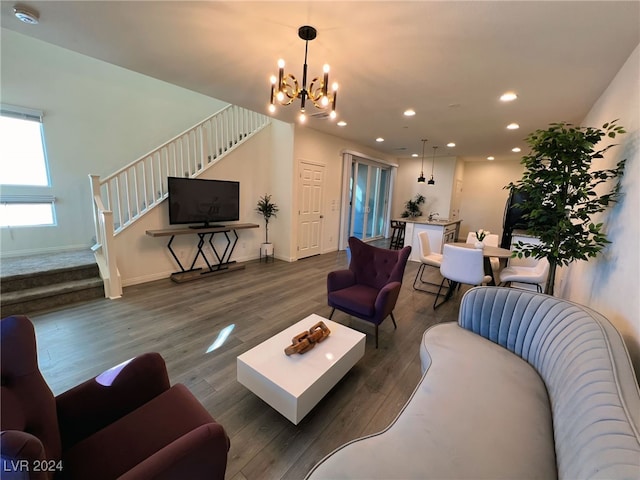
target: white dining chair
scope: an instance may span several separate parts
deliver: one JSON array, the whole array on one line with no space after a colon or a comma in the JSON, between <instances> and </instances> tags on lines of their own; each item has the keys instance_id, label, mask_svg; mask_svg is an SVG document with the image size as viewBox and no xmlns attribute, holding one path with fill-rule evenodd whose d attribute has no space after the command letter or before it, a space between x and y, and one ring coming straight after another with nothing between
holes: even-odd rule
<instances>
[{"instance_id":1,"label":"white dining chair","mask_svg":"<svg viewBox=\"0 0 640 480\"><path fill-rule=\"evenodd\" d=\"M483 243L488 246L492 246L497 247L499 246L499 236L496 234L489 234L483 239ZM466 243L473 244L477 241L477 237L475 232L469 232L467 238Z\"/></svg>"},{"instance_id":2,"label":"white dining chair","mask_svg":"<svg viewBox=\"0 0 640 480\"><path fill-rule=\"evenodd\" d=\"M447 301L452 295L454 291L460 284L481 285L491 282L492 277L485 274L484 267L483 254L483 250L469 248L447 244L445 244L443 250L443 256L440 271L443 278L435 298L433 308L435 309ZM449 284L449 291L445 294L445 298L439 305L437 302L446 280Z\"/></svg>"},{"instance_id":3,"label":"white dining chair","mask_svg":"<svg viewBox=\"0 0 640 480\"><path fill-rule=\"evenodd\" d=\"M436 292L425 288L420 288L426 285L437 287L441 284L438 283L430 282L423 279L424 272L427 267L440 268L442 261L442 254L436 253L431 251L430 243L428 235L428 232L424 231L418 234L420 242L420 259L421 263L413 283L414 290L416 290L436 295Z\"/></svg>"},{"instance_id":4,"label":"white dining chair","mask_svg":"<svg viewBox=\"0 0 640 480\"><path fill-rule=\"evenodd\" d=\"M499 245L499 236L496 234L489 234L483 239L483 243L487 246L498 247ZM494 256L489 258L493 273L493 277L497 279L500 269L500 260ZM469 232L467 237L466 244L473 244L477 241L477 237L475 232Z\"/></svg>"},{"instance_id":5,"label":"white dining chair","mask_svg":"<svg viewBox=\"0 0 640 480\"><path fill-rule=\"evenodd\" d=\"M538 292L542 293L544 284L546 283L549 272L549 261L545 258L536 259L526 258L521 258L514 257L509 260L509 265L500 272L500 284L512 286L513 283L519 283L535 285Z\"/></svg>"}]
</instances>

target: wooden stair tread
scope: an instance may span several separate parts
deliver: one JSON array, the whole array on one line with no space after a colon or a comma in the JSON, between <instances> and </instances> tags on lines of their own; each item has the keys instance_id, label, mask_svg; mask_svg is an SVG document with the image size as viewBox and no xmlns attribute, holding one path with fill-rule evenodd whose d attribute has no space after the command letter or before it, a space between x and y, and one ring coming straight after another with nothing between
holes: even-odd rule
<instances>
[{"instance_id":1,"label":"wooden stair tread","mask_svg":"<svg viewBox=\"0 0 640 480\"><path fill-rule=\"evenodd\" d=\"M103 281L99 278L89 278L87 279L75 280L56 283L51 285L31 288L15 291L7 292L2 295L2 305L11 305L9 304L24 302L36 299L49 297L76 291L96 288L103 286Z\"/></svg>"}]
</instances>

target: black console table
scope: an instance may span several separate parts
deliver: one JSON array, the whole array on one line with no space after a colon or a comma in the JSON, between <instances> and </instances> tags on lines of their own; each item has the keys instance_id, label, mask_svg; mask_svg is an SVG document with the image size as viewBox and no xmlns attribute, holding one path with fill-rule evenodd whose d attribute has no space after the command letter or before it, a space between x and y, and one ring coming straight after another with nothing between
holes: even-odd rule
<instances>
[{"instance_id":1,"label":"black console table","mask_svg":"<svg viewBox=\"0 0 640 480\"><path fill-rule=\"evenodd\" d=\"M245 223L203 228L178 228L155 230L147 230L146 235L153 237L161 237L170 236L167 247L181 270L173 273L170 278L178 283L194 280L208 276L244 268L244 265L239 265L230 260L238 240L237 230L253 228L259 228L258 224ZM188 269L184 267L182 263L172 248L172 243L175 237L182 235L196 235L198 238L197 251ZM213 243L214 235L219 233L224 234L227 242L221 256ZM207 257L203 248L208 241L216 259L211 259ZM196 268L195 265L199 257L202 257L208 268ZM229 234L233 235L231 239Z\"/></svg>"}]
</instances>

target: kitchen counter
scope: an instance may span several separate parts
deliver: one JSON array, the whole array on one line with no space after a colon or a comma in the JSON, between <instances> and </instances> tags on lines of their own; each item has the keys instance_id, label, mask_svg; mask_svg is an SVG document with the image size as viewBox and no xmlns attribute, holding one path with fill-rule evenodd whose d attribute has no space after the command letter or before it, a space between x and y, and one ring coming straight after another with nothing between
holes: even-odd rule
<instances>
[{"instance_id":1,"label":"kitchen counter","mask_svg":"<svg viewBox=\"0 0 640 480\"><path fill-rule=\"evenodd\" d=\"M443 244L448 243L455 242L459 235L461 219L439 219L437 218L430 220L426 217L414 217L394 219L398 221L406 222L405 233L405 241L404 246L410 245L412 248L411 254L409 259L413 261L420 261L421 251L419 233L425 231L428 233L430 246L432 251L437 253L441 253Z\"/></svg>"},{"instance_id":2,"label":"kitchen counter","mask_svg":"<svg viewBox=\"0 0 640 480\"><path fill-rule=\"evenodd\" d=\"M424 216L416 217L399 218L393 219L396 221L410 223L420 224L433 225L446 226L461 222L463 220L449 219L443 219L435 218L431 220Z\"/></svg>"}]
</instances>

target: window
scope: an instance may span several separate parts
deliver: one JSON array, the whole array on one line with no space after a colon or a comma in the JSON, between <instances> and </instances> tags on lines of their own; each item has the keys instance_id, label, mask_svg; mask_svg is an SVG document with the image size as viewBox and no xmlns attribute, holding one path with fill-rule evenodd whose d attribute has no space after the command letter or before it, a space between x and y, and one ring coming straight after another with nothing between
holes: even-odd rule
<instances>
[{"instance_id":1,"label":"window","mask_svg":"<svg viewBox=\"0 0 640 480\"><path fill-rule=\"evenodd\" d=\"M51 187L49 179L43 135L42 112L15 106L2 104L0 110L0 182L2 186L0 197L0 227L50 225L55 225L54 197L49 194Z\"/></svg>"}]
</instances>

